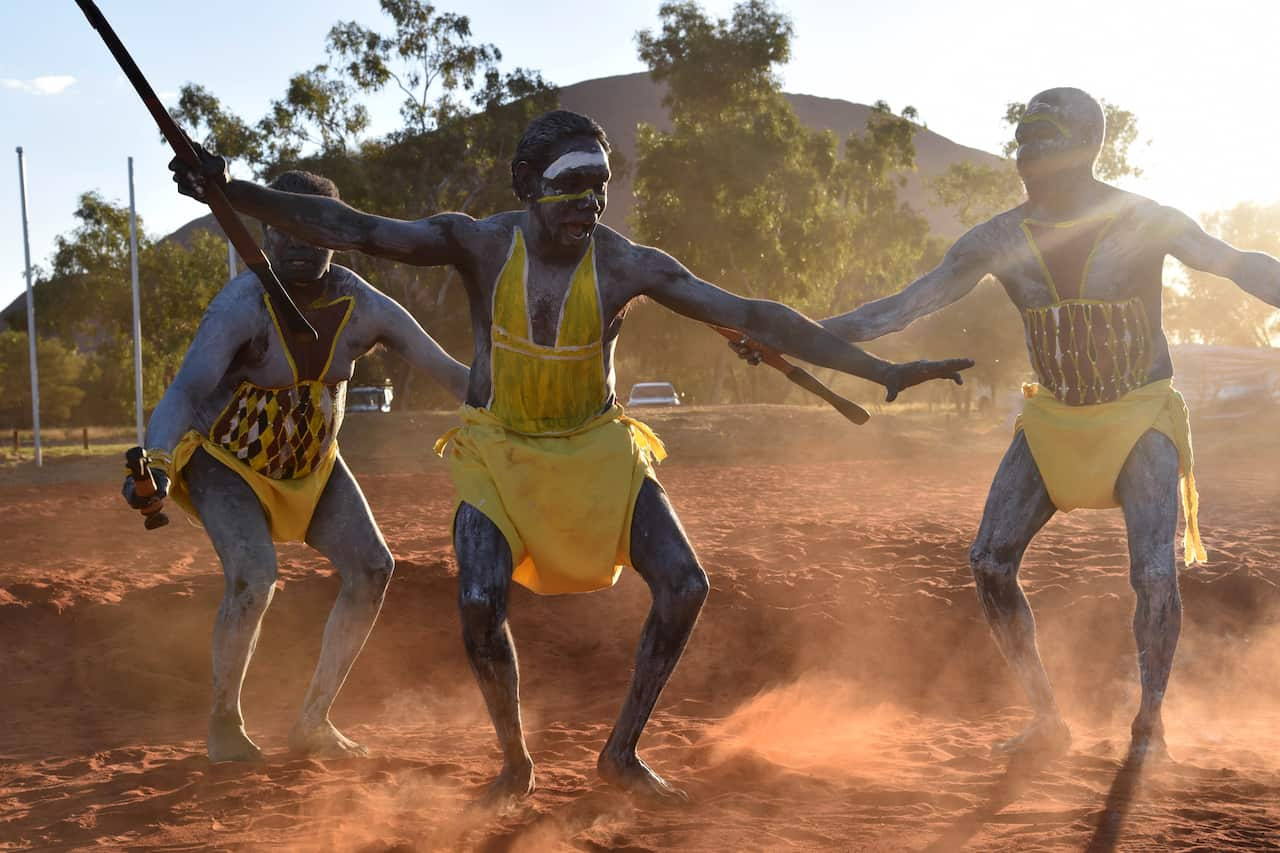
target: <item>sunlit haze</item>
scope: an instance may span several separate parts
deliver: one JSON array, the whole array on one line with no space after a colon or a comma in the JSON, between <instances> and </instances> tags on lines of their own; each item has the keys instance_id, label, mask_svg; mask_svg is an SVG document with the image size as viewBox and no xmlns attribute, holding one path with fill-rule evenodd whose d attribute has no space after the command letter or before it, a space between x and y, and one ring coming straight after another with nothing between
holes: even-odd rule
<instances>
[{"instance_id":1,"label":"sunlit haze","mask_svg":"<svg viewBox=\"0 0 1280 853\"><path fill-rule=\"evenodd\" d=\"M883 98L896 109L913 104L930 128L962 144L997 152L1008 132L1000 120L1006 104L1051 86L1074 85L1136 113L1142 137L1130 157L1145 173L1125 186L1196 215L1246 201L1280 202L1280 115L1274 107L1272 70L1280 5L1257 2L1103 2L1051 3L941 2L937 0L836 4L805 0L778 5L795 21L794 60L783 70L786 90L867 103ZM0 306L21 293L23 261L14 147L26 149L33 262L47 264L56 235L71 230L78 194L94 188L113 200L127 201L126 156L136 160L138 209L151 233L167 233L203 212L173 191L165 165L168 155L142 106L73 2L50 4L7 2L0 9L0 28L7 36L0 67L0 151L11 161L0 169ZM212 27L191 8L137 0L101 0L100 5L162 97L172 97L184 82L202 83L242 117L256 120L283 90L290 75L324 61L323 37L335 21L353 19L374 27L384 23L375 0L316 0L306 5L225 0ZM557 84L645 70L636 56L634 33L657 25L658 2L620 2L571 7L509 2L443 3L438 7L471 15L474 38L498 45L506 67L533 67ZM396 126L395 98L389 95L373 105L374 133ZM727 15L733 3L717 0L703 4L711 13Z\"/></svg>"}]
</instances>

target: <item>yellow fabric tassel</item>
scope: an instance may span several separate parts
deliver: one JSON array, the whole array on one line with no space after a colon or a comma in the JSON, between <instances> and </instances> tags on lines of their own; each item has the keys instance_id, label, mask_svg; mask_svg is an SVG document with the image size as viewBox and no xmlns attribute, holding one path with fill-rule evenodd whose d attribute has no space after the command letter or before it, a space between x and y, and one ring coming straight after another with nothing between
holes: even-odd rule
<instances>
[{"instance_id":1,"label":"yellow fabric tassel","mask_svg":"<svg viewBox=\"0 0 1280 853\"><path fill-rule=\"evenodd\" d=\"M1189 472L1181 478L1181 494L1185 525L1183 544L1184 548L1184 564L1190 565L1207 562L1207 555L1201 539L1198 524L1199 497L1193 473Z\"/></svg>"},{"instance_id":2,"label":"yellow fabric tassel","mask_svg":"<svg viewBox=\"0 0 1280 853\"><path fill-rule=\"evenodd\" d=\"M1151 428L1167 436L1178 451L1180 481L1179 488L1184 518L1184 562L1188 565L1207 560L1198 525L1198 498L1193 471L1194 457L1186 402L1167 379L1145 385L1112 402L1079 406L1065 405L1032 383L1023 385L1024 407L1014 427L1025 432L1030 449L1054 505L1065 512L1078 508L1107 508L1120 506L1114 494L1116 480L1135 443Z\"/></svg>"}]
</instances>

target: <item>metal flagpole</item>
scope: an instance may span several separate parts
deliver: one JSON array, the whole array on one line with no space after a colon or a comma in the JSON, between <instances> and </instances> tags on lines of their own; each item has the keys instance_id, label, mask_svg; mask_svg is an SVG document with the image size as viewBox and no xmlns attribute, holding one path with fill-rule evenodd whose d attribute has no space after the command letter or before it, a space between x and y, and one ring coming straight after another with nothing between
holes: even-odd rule
<instances>
[{"instance_id":1,"label":"metal flagpole","mask_svg":"<svg viewBox=\"0 0 1280 853\"><path fill-rule=\"evenodd\" d=\"M31 390L35 462L38 467L42 466L42 451L39 415L39 390L34 313L33 284L29 244L28 223L28 216L25 189L25 170L22 147L18 145L16 149L18 160L19 180L27 291L26 297L30 358Z\"/></svg>"},{"instance_id":2,"label":"metal flagpole","mask_svg":"<svg viewBox=\"0 0 1280 853\"><path fill-rule=\"evenodd\" d=\"M137 446L144 446L144 406L140 312L140 296L138 266L138 246L134 183L133 157L128 157L130 216L131 277L132 287L134 356L135 366L135 406L137 441Z\"/></svg>"}]
</instances>

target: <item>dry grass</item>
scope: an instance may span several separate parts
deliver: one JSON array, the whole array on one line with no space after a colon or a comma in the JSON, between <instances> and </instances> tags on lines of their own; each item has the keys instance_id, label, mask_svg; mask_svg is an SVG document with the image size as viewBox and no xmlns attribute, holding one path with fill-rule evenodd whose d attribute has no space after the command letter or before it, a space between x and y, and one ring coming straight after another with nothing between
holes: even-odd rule
<instances>
[{"instance_id":1,"label":"dry grass","mask_svg":"<svg viewBox=\"0 0 1280 853\"><path fill-rule=\"evenodd\" d=\"M121 455L130 447L136 444L135 430L130 427L109 426L65 427L46 428L41 430L42 455L46 460L109 455ZM31 462L34 458L34 436L31 430L15 430L11 428L0 432L0 466L12 466Z\"/></svg>"}]
</instances>

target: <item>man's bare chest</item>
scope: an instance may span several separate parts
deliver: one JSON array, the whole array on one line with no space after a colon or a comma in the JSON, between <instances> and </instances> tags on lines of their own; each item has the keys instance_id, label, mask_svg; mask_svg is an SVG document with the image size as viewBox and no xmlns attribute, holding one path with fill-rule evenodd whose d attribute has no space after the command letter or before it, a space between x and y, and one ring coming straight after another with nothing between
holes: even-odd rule
<instances>
[{"instance_id":1,"label":"man's bare chest","mask_svg":"<svg viewBox=\"0 0 1280 853\"><path fill-rule=\"evenodd\" d=\"M1113 217L1097 217L1093 219L1064 222L1042 222L1024 218L1007 235L999 254L1001 262L997 274L1018 308L1026 309L1073 301L1121 302L1158 291L1161 285L1163 254L1145 240L1132 223Z\"/></svg>"},{"instance_id":2,"label":"man's bare chest","mask_svg":"<svg viewBox=\"0 0 1280 853\"><path fill-rule=\"evenodd\" d=\"M572 271L553 271L543 270L536 276L531 268L525 289L526 307L531 332L534 342L547 346L554 346L563 317L565 305L571 288Z\"/></svg>"},{"instance_id":3,"label":"man's bare chest","mask_svg":"<svg viewBox=\"0 0 1280 853\"><path fill-rule=\"evenodd\" d=\"M576 328L585 325L601 330L609 328L625 303L615 294L613 277L607 275L592 255L596 250L593 246L592 253L572 263L551 263L532 257L527 257L517 275L507 265L496 269L482 290L482 303L490 322L505 326L502 319L521 318L523 328L506 330L527 337L540 346L555 346L566 324Z\"/></svg>"},{"instance_id":4,"label":"man's bare chest","mask_svg":"<svg viewBox=\"0 0 1280 853\"><path fill-rule=\"evenodd\" d=\"M330 385L348 381L352 374L355 361L368 352L377 342L373 333L373 319L362 314L354 294L339 294L302 306L303 313L320 334L316 341L287 338L288 333L268 315L262 332L244 348L232 365L233 378L265 388L283 388L301 381L318 380Z\"/></svg>"}]
</instances>

